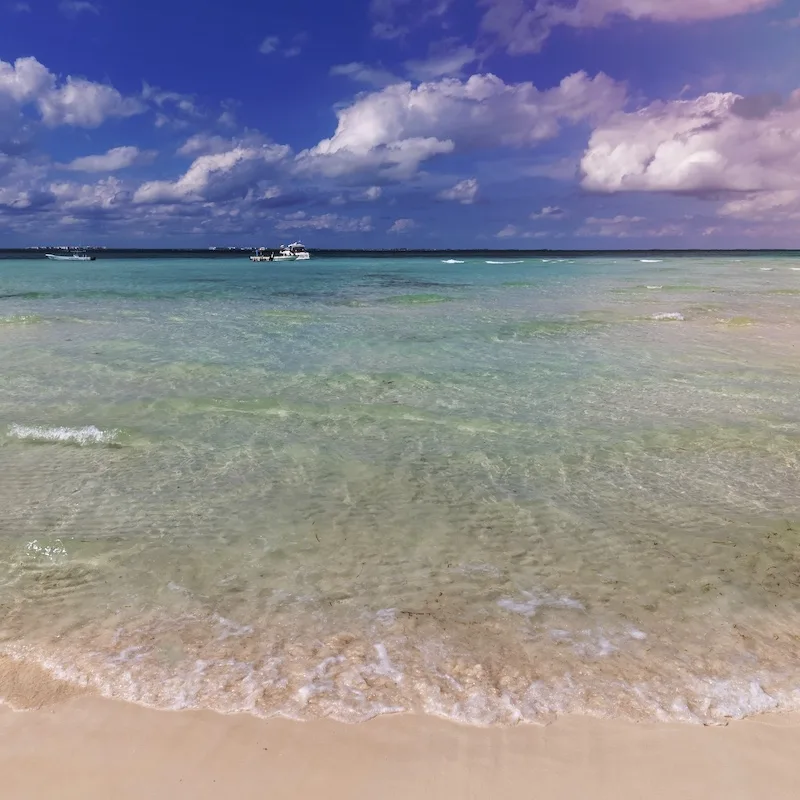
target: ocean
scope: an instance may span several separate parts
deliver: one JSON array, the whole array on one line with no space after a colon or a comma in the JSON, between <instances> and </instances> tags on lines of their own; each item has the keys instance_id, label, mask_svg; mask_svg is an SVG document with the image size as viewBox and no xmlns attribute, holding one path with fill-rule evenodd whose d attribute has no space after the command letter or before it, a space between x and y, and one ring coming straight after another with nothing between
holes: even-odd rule
<instances>
[{"instance_id":1,"label":"ocean","mask_svg":"<svg viewBox=\"0 0 800 800\"><path fill-rule=\"evenodd\" d=\"M480 725L547 722L562 714L702 723L800 707L800 257L776 255L514 256L340 257L285 264L252 264L244 255L219 258L116 258L81 264L9 259L0 264L0 659L15 665L15 685L0 682L6 701L21 709L39 703L47 681L147 706L360 722L384 713L417 712Z\"/></svg>"}]
</instances>

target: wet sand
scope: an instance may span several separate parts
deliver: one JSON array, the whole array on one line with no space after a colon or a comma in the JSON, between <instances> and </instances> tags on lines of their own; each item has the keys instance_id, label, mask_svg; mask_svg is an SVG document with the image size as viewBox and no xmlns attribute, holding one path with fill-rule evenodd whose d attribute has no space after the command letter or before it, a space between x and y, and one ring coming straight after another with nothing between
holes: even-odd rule
<instances>
[{"instance_id":1,"label":"wet sand","mask_svg":"<svg viewBox=\"0 0 800 800\"><path fill-rule=\"evenodd\" d=\"M96 698L78 697L53 708L24 712L0 709L0 767L3 777L3 797L19 799L50 797L97 800L109 798L268 798L275 800L323 796L331 800L389 798L512 798L672 799L733 800L768 797L772 800L800 797L800 715L766 715L721 727L611 722L578 717L561 719L553 725L481 729L421 716L382 717L356 726L320 720L305 723L198 712L162 712Z\"/></svg>"}]
</instances>

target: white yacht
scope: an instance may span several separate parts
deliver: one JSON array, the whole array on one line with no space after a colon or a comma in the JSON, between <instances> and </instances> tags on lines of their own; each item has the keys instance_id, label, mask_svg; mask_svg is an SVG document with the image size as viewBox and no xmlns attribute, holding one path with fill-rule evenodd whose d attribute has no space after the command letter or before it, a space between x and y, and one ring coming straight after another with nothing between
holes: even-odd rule
<instances>
[{"instance_id":1,"label":"white yacht","mask_svg":"<svg viewBox=\"0 0 800 800\"><path fill-rule=\"evenodd\" d=\"M250 260L256 262L287 261L307 260L310 259L310 254L303 244L299 242L295 242L287 246L282 244L277 253L270 251L268 252L266 248L258 248L254 255L250 255Z\"/></svg>"},{"instance_id":2,"label":"white yacht","mask_svg":"<svg viewBox=\"0 0 800 800\"><path fill-rule=\"evenodd\" d=\"M47 259L57 261L95 261L95 256L87 254L83 252L73 252L75 253L57 254L46 253L45 255Z\"/></svg>"}]
</instances>

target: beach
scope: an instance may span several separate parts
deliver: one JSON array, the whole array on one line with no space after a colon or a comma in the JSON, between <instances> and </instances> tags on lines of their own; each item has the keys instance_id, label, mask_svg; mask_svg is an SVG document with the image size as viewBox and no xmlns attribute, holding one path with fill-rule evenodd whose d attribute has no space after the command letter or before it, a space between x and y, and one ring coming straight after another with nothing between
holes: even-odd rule
<instances>
[{"instance_id":1,"label":"beach","mask_svg":"<svg viewBox=\"0 0 800 800\"><path fill-rule=\"evenodd\" d=\"M381 798L437 797L446 800L544 797L553 800L590 796L599 800L675 800L749 800L767 795L778 800L797 797L800 786L796 755L800 742L800 718L790 715L769 715L723 727L625 723L568 717L550 726L481 729L420 716L383 717L357 726L320 720L306 723L196 712L165 713L107 701L83 699L54 709L20 713L0 711L1 759L5 796L17 798L54 797L90 800L105 798L165 798L271 797L277 800L323 795L333 800Z\"/></svg>"},{"instance_id":2,"label":"beach","mask_svg":"<svg viewBox=\"0 0 800 800\"><path fill-rule=\"evenodd\" d=\"M484 745L499 758L591 736L628 748L663 739L713 760L766 736L793 742L792 714L799 713L800 540L798 366L800 271L792 253L741 257L668 254L646 258L597 255L582 257L323 258L274 267L239 258L118 258L72 264L30 260L0 261L0 470L0 692L13 742L38 725L89 725L110 747L117 724L163 751L154 732L189 725L206 736L297 736L304 753L328 736L357 751L377 732L408 737L407 761L430 730L430 767ZM69 742L54 732L52 758ZM498 780L488 763L480 781Z\"/></svg>"}]
</instances>

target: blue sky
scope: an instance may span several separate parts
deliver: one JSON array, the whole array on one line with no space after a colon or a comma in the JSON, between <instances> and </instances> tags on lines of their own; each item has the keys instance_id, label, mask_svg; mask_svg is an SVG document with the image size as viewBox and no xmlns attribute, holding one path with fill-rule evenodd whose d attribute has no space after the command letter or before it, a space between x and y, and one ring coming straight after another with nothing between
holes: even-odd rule
<instances>
[{"instance_id":1,"label":"blue sky","mask_svg":"<svg viewBox=\"0 0 800 800\"><path fill-rule=\"evenodd\" d=\"M800 239L800 0L347 0L337 3L308 0L258 6L249 1L0 0L0 247L58 243L140 246L272 245L299 238L311 247L492 247L551 248L794 247Z\"/></svg>"}]
</instances>

